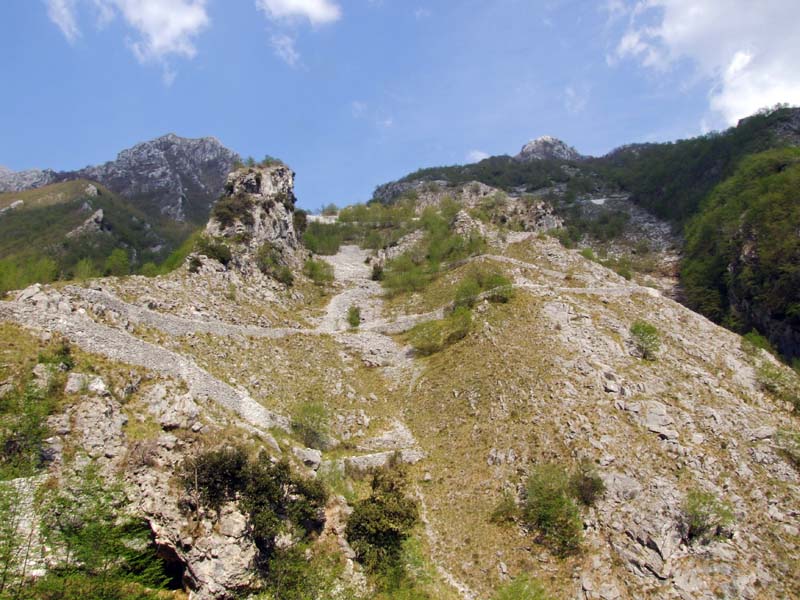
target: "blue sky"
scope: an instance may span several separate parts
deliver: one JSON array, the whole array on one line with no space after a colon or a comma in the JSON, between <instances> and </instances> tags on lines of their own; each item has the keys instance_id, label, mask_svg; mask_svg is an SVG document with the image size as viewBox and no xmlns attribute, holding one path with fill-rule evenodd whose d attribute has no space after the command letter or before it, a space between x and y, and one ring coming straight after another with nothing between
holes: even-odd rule
<instances>
[{"instance_id":1,"label":"blue sky","mask_svg":"<svg viewBox=\"0 0 800 600\"><path fill-rule=\"evenodd\" d=\"M724 127L761 107L781 102L800 104L800 4L795 0L705 0L582 1L486 0L5 0L0 6L0 55L5 91L0 97L0 164L17 170L34 167L71 169L112 159L120 149L171 131L189 137L212 135L244 156L278 155L296 169L299 203L308 209L369 199L374 186L421 167L468 162L485 154L516 153L528 139L546 134L558 136L587 154L601 154L623 143L674 139Z\"/></svg>"}]
</instances>

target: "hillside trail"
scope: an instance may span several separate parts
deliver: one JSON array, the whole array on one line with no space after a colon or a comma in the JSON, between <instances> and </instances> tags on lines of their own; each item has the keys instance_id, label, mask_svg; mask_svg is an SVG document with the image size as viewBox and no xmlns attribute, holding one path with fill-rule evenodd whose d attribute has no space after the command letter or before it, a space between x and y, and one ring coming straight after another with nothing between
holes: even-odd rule
<instances>
[{"instance_id":1,"label":"hillside trail","mask_svg":"<svg viewBox=\"0 0 800 600\"><path fill-rule=\"evenodd\" d=\"M385 373L393 382L398 383L415 379L415 369L410 347L401 345L377 328L386 322L382 316L383 308L382 289L379 283L371 279L371 268L367 261L370 256L369 252L353 245L341 246L336 255L322 257L333 267L335 283L343 289L331 298L316 328L317 333L330 334L342 344L359 353L366 364L383 368ZM361 324L356 328L349 327L348 312L351 307L357 307L360 312Z\"/></svg>"}]
</instances>

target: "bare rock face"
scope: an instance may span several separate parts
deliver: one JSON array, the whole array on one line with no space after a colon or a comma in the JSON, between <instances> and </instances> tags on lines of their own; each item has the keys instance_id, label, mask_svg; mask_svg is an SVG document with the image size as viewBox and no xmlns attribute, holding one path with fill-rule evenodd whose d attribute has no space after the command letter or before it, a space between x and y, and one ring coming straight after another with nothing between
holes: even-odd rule
<instances>
[{"instance_id":1,"label":"bare rock face","mask_svg":"<svg viewBox=\"0 0 800 600\"><path fill-rule=\"evenodd\" d=\"M531 141L524 145L520 152L515 158L520 161L541 160L555 159L569 161L576 161L584 158L577 150L559 139L549 136L542 136Z\"/></svg>"},{"instance_id":2,"label":"bare rock face","mask_svg":"<svg viewBox=\"0 0 800 600\"><path fill-rule=\"evenodd\" d=\"M104 220L104 213L103 209L98 209L80 226L67 233L66 238L73 238L84 235L108 231L108 227Z\"/></svg>"},{"instance_id":3,"label":"bare rock face","mask_svg":"<svg viewBox=\"0 0 800 600\"><path fill-rule=\"evenodd\" d=\"M32 169L20 171L13 171L5 167L0 166L0 192L16 192L39 187L52 183L55 179L56 173L51 170Z\"/></svg>"},{"instance_id":4,"label":"bare rock face","mask_svg":"<svg viewBox=\"0 0 800 600\"><path fill-rule=\"evenodd\" d=\"M214 138L209 137L196 139L182 138L172 133L153 140L138 144L119 153L117 159L98 166L90 166L74 173L58 174L61 179L83 178L99 182L114 192L128 198L145 196L158 205L162 213L177 220L184 220L190 212L201 212L207 209L222 190L226 175L238 157Z\"/></svg>"},{"instance_id":5,"label":"bare rock face","mask_svg":"<svg viewBox=\"0 0 800 600\"><path fill-rule=\"evenodd\" d=\"M232 219L223 223L214 213L206 226L206 233L212 237L233 238L246 241L246 245L250 253L255 253L266 243L271 244L290 263L301 246L293 224L293 213L295 202L294 189L294 172L285 165L280 164L263 167L243 168L229 174L225 186L225 192L219 202L236 202L238 207Z\"/></svg>"},{"instance_id":6,"label":"bare rock face","mask_svg":"<svg viewBox=\"0 0 800 600\"><path fill-rule=\"evenodd\" d=\"M98 182L123 197L140 201L144 206L179 221L193 218L205 220L209 207L222 191L226 176L239 156L212 137L193 139L168 134L156 139L140 143L120 152L115 160L74 171L58 172L48 169L33 169L16 172L0 166L0 192L14 192L37 188L57 182L79 179L86 179Z\"/></svg>"}]
</instances>

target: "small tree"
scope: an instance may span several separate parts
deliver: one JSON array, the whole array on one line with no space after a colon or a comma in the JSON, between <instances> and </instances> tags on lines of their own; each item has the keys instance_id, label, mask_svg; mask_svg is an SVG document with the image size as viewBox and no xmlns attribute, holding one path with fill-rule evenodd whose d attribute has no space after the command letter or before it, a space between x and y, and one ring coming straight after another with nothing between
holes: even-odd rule
<instances>
[{"instance_id":1,"label":"small tree","mask_svg":"<svg viewBox=\"0 0 800 600\"><path fill-rule=\"evenodd\" d=\"M78 280L84 280L89 279L98 275L98 273L93 262L87 258L82 258L76 265L74 271L74 278Z\"/></svg>"},{"instance_id":2,"label":"small tree","mask_svg":"<svg viewBox=\"0 0 800 600\"><path fill-rule=\"evenodd\" d=\"M589 461L582 461L575 470L572 475L569 483L570 493L583 504L586 506L592 506L599 497L604 493L606 488L602 479L598 474L593 464Z\"/></svg>"},{"instance_id":3,"label":"small tree","mask_svg":"<svg viewBox=\"0 0 800 600\"><path fill-rule=\"evenodd\" d=\"M630 328L630 332L636 348L644 360L655 360L660 347L660 335L656 327L649 323L640 320L635 322Z\"/></svg>"},{"instance_id":4,"label":"small tree","mask_svg":"<svg viewBox=\"0 0 800 600\"><path fill-rule=\"evenodd\" d=\"M120 248L115 248L106 260L105 265L105 270L107 274L114 276L120 276L129 275L131 267L129 258L127 252Z\"/></svg>"},{"instance_id":5,"label":"small tree","mask_svg":"<svg viewBox=\"0 0 800 600\"><path fill-rule=\"evenodd\" d=\"M392 568L400 558L403 543L418 520L418 509L416 503L406 493L406 473L398 464L375 472L371 485L371 493L369 497L356 503L347 524L346 537L357 554L358 560L373 570Z\"/></svg>"}]
</instances>

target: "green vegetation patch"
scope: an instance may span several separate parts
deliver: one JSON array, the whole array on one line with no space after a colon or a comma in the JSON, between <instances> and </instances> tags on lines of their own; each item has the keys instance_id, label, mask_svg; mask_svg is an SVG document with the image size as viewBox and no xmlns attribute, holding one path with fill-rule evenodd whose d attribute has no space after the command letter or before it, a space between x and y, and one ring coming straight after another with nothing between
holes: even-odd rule
<instances>
[{"instance_id":1,"label":"green vegetation patch","mask_svg":"<svg viewBox=\"0 0 800 600\"><path fill-rule=\"evenodd\" d=\"M661 345L660 334L657 328L653 325L647 322L639 320L634 323L630 328L630 332L632 339L637 351L643 359L651 361L656 359Z\"/></svg>"},{"instance_id":2,"label":"green vegetation patch","mask_svg":"<svg viewBox=\"0 0 800 600\"><path fill-rule=\"evenodd\" d=\"M682 520L681 525L684 538L688 543L701 542L707 542L714 538L725 537L727 528L734 522L734 516L730 505L717 499L713 494L697 489L693 489L688 492L682 507Z\"/></svg>"},{"instance_id":3,"label":"green vegetation patch","mask_svg":"<svg viewBox=\"0 0 800 600\"><path fill-rule=\"evenodd\" d=\"M800 188L800 149L786 148L764 152L743 159L733 175L718 186L702 204L698 215L687 225L685 257L681 269L681 277L689 305L715 321L739 331L747 331L757 326L756 315L785 323L795 330L800 329L800 237L796 234L800 226L800 205L796 191ZM744 314L736 309L748 305L751 312Z\"/></svg>"},{"instance_id":4,"label":"green vegetation patch","mask_svg":"<svg viewBox=\"0 0 800 600\"><path fill-rule=\"evenodd\" d=\"M193 497L195 506L203 505L218 511L224 502L237 501L240 508L248 517L249 533L260 553L259 562L261 569L268 572L270 558L274 555L276 537L282 533L291 533L299 535L304 539L319 531L324 523L323 508L327 500L327 492L322 483L316 480L302 478L292 473L290 466L285 460L273 464L267 453L262 451L256 459L250 459L243 448L235 447L208 451L185 460L181 468L181 478L186 491Z\"/></svg>"}]
</instances>

